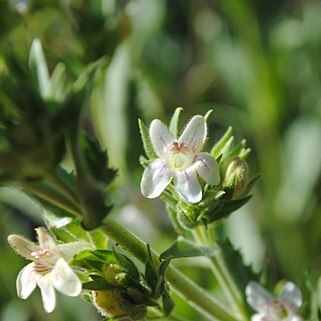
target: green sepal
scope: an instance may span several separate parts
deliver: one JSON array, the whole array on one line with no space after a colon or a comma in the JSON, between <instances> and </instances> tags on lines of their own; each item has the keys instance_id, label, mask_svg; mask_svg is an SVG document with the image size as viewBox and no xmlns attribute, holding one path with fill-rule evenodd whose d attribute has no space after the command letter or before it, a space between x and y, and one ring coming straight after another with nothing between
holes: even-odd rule
<instances>
[{"instance_id":1,"label":"green sepal","mask_svg":"<svg viewBox=\"0 0 321 321\"><path fill-rule=\"evenodd\" d=\"M185 238L179 236L174 244L160 255L160 259L169 260L169 259L189 257L206 256L214 256L218 253L218 249L214 247L212 247L200 246L195 243L185 239Z\"/></svg>"},{"instance_id":2,"label":"green sepal","mask_svg":"<svg viewBox=\"0 0 321 321\"><path fill-rule=\"evenodd\" d=\"M102 276L92 274L90 275L89 275L92 280L83 284L82 289L85 290L108 290L113 289L117 286L108 283Z\"/></svg>"},{"instance_id":3,"label":"green sepal","mask_svg":"<svg viewBox=\"0 0 321 321\"><path fill-rule=\"evenodd\" d=\"M204 116L205 121L207 122L209 118L213 112L212 108L211 110L208 110Z\"/></svg>"},{"instance_id":4,"label":"green sepal","mask_svg":"<svg viewBox=\"0 0 321 321\"><path fill-rule=\"evenodd\" d=\"M147 257L145 267L145 277L148 283L153 289L156 287L158 278L157 271L155 264L152 258L149 244L147 244Z\"/></svg>"},{"instance_id":5,"label":"green sepal","mask_svg":"<svg viewBox=\"0 0 321 321\"><path fill-rule=\"evenodd\" d=\"M129 274L134 280L139 280L139 272L136 266L132 261L131 259L130 259L125 255L117 251L116 250L114 246L113 251L114 257L115 257L120 266L122 266Z\"/></svg>"},{"instance_id":6,"label":"green sepal","mask_svg":"<svg viewBox=\"0 0 321 321\"><path fill-rule=\"evenodd\" d=\"M225 145L231 137L232 135L232 127L228 127L228 128L224 134L221 138L213 147L210 153L216 160L222 153L222 151Z\"/></svg>"},{"instance_id":7,"label":"green sepal","mask_svg":"<svg viewBox=\"0 0 321 321\"><path fill-rule=\"evenodd\" d=\"M141 137L146 155L149 159L153 159L158 158L158 156L154 150L149 134L149 132L147 128L141 119L138 119L138 123Z\"/></svg>"},{"instance_id":8,"label":"green sepal","mask_svg":"<svg viewBox=\"0 0 321 321\"><path fill-rule=\"evenodd\" d=\"M176 108L172 117L170 121L169 130L172 135L177 139L178 135L178 126L180 115L183 110L183 108L181 107L177 107L179 108Z\"/></svg>"}]
</instances>

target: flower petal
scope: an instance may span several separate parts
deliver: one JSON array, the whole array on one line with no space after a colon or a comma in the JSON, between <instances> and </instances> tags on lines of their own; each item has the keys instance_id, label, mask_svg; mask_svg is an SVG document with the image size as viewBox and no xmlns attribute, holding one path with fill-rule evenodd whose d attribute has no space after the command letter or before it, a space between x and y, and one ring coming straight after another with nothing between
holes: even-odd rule
<instances>
[{"instance_id":1,"label":"flower petal","mask_svg":"<svg viewBox=\"0 0 321 321\"><path fill-rule=\"evenodd\" d=\"M57 251L57 247L56 243L54 239L45 228L41 227L39 227L35 229L38 236L38 238L39 244L42 249L47 249Z\"/></svg>"},{"instance_id":2,"label":"flower petal","mask_svg":"<svg viewBox=\"0 0 321 321\"><path fill-rule=\"evenodd\" d=\"M56 297L55 293L54 288L51 282L50 273L49 273L38 280L38 285L41 291L41 293L44 309L47 313L51 313L54 309L56 304Z\"/></svg>"},{"instance_id":3,"label":"flower petal","mask_svg":"<svg viewBox=\"0 0 321 321\"><path fill-rule=\"evenodd\" d=\"M294 311L301 306L302 302L302 296L301 291L297 288L295 284L291 282L287 282L284 287L282 291L282 292L278 298L279 300L284 302L291 306L291 307Z\"/></svg>"},{"instance_id":4,"label":"flower petal","mask_svg":"<svg viewBox=\"0 0 321 321\"><path fill-rule=\"evenodd\" d=\"M170 182L173 176L173 171L167 167L163 160L157 159L151 163L144 171L141 182L141 191L144 196L148 198L155 198L159 196Z\"/></svg>"},{"instance_id":5,"label":"flower petal","mask_svg":"<svg viewBox=\"0 0 321 321\"><path fill-rule=\"evenodd\" d=\"M274 299L261 285L256 282L251 281L248 285L247 284L246 291L247 301L251 307L257 311L262 313L265 314L269 305L269 302L273 301Z\"/></svg>"},{"instance_id":6,"label":"flower petal","mask_svg":"<svg viewBox=\"0 0 321 321\"><path fill-rule=\"evenodd\" d=\"M57 290L64 294L68 296L77 296L80 294L82 287L81 281L72 269L67 263L64 259L60 258L57 262L54 268L50 274L50 278L53 285Z\"/></svg>"},{"instance_id":7,"label":"flower petal","mask_svg":"<svg viewBox=\"0 0 321 321\"><path fill-rule=\"evenodd\" d=\"M251 321L266 321L266 315L264 314L258 313L260 314L255 314L251 317Z\"/></svg>"},{"instance_id":8,"label":"flower petal","mask_svg":"<svg viewBox=\"0 0 321 321\"><path fill-rule=\"evenodd\" d=\"M26 258L30 260L33 260L34 258L31 254L31 253L36 251L41 250L41 247L27 239L18 235L11 235L8 237L8 241L10 245L17 253Z\"/></svg>"},{"instance_id":9,"label":"flower petal","mask_svg":"<svg viewBox=\"0 0 321 321\"><path fill-rule=\"evenodd\" d=\"M199 151L201 148L205 140L207 133L207 126L205 120L203 116L198 115L193 117L187 125L183 132L178 141L179 143L183 143L185 144L195 152Z\"/></svg>"},{"instance_id":10,"label":"flower petal","mask_svg":"<svg viewBox=\"0 0 321 321\"><path fill-rule=\"evenodd\" d=\"M220 180L218 163L217 162L214 158L214 157L207 153L203 152L198 154L198 159L195 163L195 165L197 172L208 184L215 185L219 184Z\"/></svg>"},{"instance_id":11,"label":"flower petal","mask_svg":"<svg viewBox=\"0 0 321 321\"><path fill-rule=\"evenodd\" d=\"M16 286L17 290L17 294L19 298L24 299L28 298L35 288L37 284L37 274L34 270L34 263L30 263L22 269L19 273L17 277Z\"/></svg>"},{"instance_id":12,"label":"flower petal","mask_svg":"<svg viewBox=\"0 0 321 321\"><path fill-rule=\"evenodd\" d=\"M154 149L157 155L161 156L160 157L164 156L165 153L168 147L169 146L174 142L174 138L173 137L170 133L168 129L160 120L156 119L151 122L149 133L150 133L150 138Z\"/></svg>"},{"instance_id":13,"label":"flower petal","mask_svg":"<svg viewBox=\"0 0 321 321\"><path fill-rule=\"evenodd\" d=\"M202 198L202 192L200 184L198 180L196 172L193 168L189 170L181 171L176 171L175 174L175 188L180 197L184 200L189 203L195 203L199 202Z\"/></svg>"}]
</instances>

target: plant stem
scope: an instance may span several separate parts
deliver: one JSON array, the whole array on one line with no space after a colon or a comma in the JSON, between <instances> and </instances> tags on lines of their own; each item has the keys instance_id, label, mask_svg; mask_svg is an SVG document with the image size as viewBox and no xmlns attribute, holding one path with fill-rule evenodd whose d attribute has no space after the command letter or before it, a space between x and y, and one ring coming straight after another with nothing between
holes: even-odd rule
<instances>
[{"instance_id":1,"label":"plant stem","mask_svg":"<svg viewBox=\"0 0 321 321\"><path fill-rule=\"evenodd\" d=\"M238 319L233 316L223 305L197 285L186 277L170 264L167 271L167 279L175 291L192 306L212 320L229 321L237 321ZM147 257L146 244L136 236L113 220L109 218L104 221L105 225L101 228L107 235L138 259L144 262ZM152 256L156 264L159 260L158 255L152 251Z\"/></svg>"},{"instance_id":2,"label":"plant stem","mask_svg":"<svg viewBox=\"0 0 321 321\"><path fill-rule=\"evenodd\" d=\"M212 271L230 303L232 304L234 310L237 314L241 316L242 320L247 320L247 315L244 308L241 294L229 272L225 264L221 254L220 249L217 254L217 255L209 257L210 265ZM212 242L209 241L210 237L211 228L205 230L204 226L199 225L193 230L193 234L194 238L199 244L207 246L213 246ZM217 243L215 246L218 247Z\"/></svg>"}]
</instances>

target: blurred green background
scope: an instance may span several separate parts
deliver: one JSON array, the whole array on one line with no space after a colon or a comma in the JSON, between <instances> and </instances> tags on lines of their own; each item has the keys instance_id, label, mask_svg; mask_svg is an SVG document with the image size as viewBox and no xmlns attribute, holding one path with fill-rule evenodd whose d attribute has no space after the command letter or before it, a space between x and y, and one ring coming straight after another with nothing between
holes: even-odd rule
<instances>
[{"instance_id":1,"label":"blurred green background","mask_svg":"<svg viewBox=\"0 0 321 321\"><path fill-rule=\"evenodd\" d=\"M318 280L321 269L321 62L321 1L194 0L118 0L47 0L16 0L8 1L0 0L0 73L3 68L2 52L10 50L27 62L31 42L35 37L41 40L50 70L60 61L65 63L70 74L76 75L89 63L106 56L109 62L97 79L91 100L92 126L103 147L107 148L112 166L120 170L112 189L113 215L161 252L176 238L160 200L145 200L140 193L139 186L142 171L138 157L143 154L136 118L142 118L147 124L155 117L167 121L177 106L184 107L182 124L195 114L205 114L210 108L215 110L209 121L209 148L230 124L238 139L246 138L252 151L249 160L252 176L261 173L261 178L253 191L253 198L245 207L233 214L220 228L221 235L229 237L243 254L245 262L252 265L256 271L263 271L264 278L271 280L289 279L307 288ZM25 261L8 248L6 237L14 232L34 238L33 228L42 224L41 209L16 190L0 187L0 246L0 320L5 321L27 321L50 320L68 321L99 320L98 312L80 299L59 298L58 307L52 315L43 313L39 292L25 301L19 300L15 293L15 278ZM181 269L216 295L221 295L210 273L205 272L201 259L177 262ZM204 320L179 301L177 309L189 320ZM64 166L69 166L67 158Z\"/></svg>"}]
</instances>

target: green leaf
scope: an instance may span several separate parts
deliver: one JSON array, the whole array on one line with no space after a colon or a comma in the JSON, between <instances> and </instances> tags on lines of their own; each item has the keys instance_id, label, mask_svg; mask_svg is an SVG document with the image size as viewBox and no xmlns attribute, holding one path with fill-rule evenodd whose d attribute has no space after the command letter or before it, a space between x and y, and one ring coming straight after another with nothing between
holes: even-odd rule
<instances>
[{"instance_id":1,"label":"green leaf","mask_svg":"<svg viewBox=\"0 0 321 321\"><path fill-rule=\"evenodd\" d=\"M89 232L92 242L97 249L106 249L108 245L108 239L107 237L101 230L97 229Z\"/></svg>"},{"instance_id":2,"label":"green leaf","mask_svg":"<svg viewBox=\"0 0 321 321\"><path fill-rule=\"evenodd\" d=\"M167 290L166 288L162 296L162 302L164 314L164 316L167 316L171 313L175 306L175 303L170 296Z\"/></svg>"},{"instance_id":3,"label":"green leaf","mask_svg":"<svg viewBox=\"0 0 321 321\"><path fill-rule=\"evenodd\" d=\"M245 301L245 289L250 281L259 281L259 278L257 274L255 274L250 266L246 266L243 262L243 259L241 253L233 248L233 245L228 241L223 242L219 242L224 261L225 261L226 265L230 272L230 274L234 279L236 284L240 290L240 292L243 296Z\"/></svg>"},{"instance_id":4,"label":"green leaf","mask_svg":"<svg viewBox=\"0 0 321 321\"><path fill-rule=\"evenodd\" d=\"M149 159L152 159L159 158L154 150L152 143L150 139L149 132L147 128L141 119L138 119L138 123L141 137L146 155Z\"/></svg>"},{"instance_id":5,"label":"green leaf","mask_svg":"<svg viewBox=\"0 0 321 321\"><path fill-rule=\"evenodd\" d=\"M234 200L222 200L214 206L214 208L210 210L206 213L204 213L204 217L208 220L208 224L222 219L226 217L241 207L246 203L249 201L252 196L253 195L250 195L243 198Z\"/></svg>"},{"instance_id":6,"label":"green leaf","mask_svg":"<svg viewBox=\"0 0 321 321\"><path fill-rule=\"evenodd\" d=\"M65 100L67 96L70 92L72 87L72 83L68 80L66 73L66 68L64 64L62 63L58 63L53 72L50 79L47 90L47 98L50 100L61 103Z\"/></svg>"},{"instance_id":7,"label":"green leaf","mask_svg":"<svg viewBox=\"0 0 321 321\"><path fill-rule=\"evenodd\" d=\"M97 250L93 251L84 251L78 254L76 254L73 260L73 264L87 269L92 269L101 272L104 265L117 263L117 262L112 252L108 250Z\"/></svg>"},{"instance_id":8,"label":"green leaf","mask_svg":"<svg viewBox=\"0 0 321 321\"><path fill-rule=\"evenodd\" d=\"M214 256L216 255L218 250L216 248L212 247L200 246L193 242L187 240L182 237L178 237L176 242L168 249L165 251L160 255L160 259L168 260L170 259L187 257L208 256Z\"/></svg>"},{"instance_id":9,"label":"green leaf","mask_svg":"<svg viewBox=\"0 0 321 321\"><path fill-rule=\"evenodd\" d=\"M145 266L145 277L149 285L154 289L158 281L158 276L156 267L152 258L150 248L148 244L147 246L147 258Z\"/></svg>"},{"instance_id":10,"label":"green leaf","mask_svg":"<svg viewBox=\"0 0 321 321\"><path fill-rule=\"evenodd\" d=\"M183 108L181 107L177 107L179 108L176 108L174 113L171 119L169 127L169 130L174 137L177 138L178 134L178 124L181 112L183 111Z\"/></svg>"},{"instance_id":11,"label":"green leaf","mask_svg":"<svg viewBox=\"0 0 321 321\"><path fill-rule=\"evenodd\" d=\"M98 141L84 134L80 136L80 148L82 149L84 157L86 161L87 168L92 176L96 181L106 185L110 184L116 175L117 171L108 167L108 159L107 152L102 150L99 145Z\"/></svg>"},{"instance_id":12,"label":"green leaf","mask_svg":"<svg viewBox=\"0 0 321 321\"><path fill-rule=\"evenodd\" d=\"M139 280L139 273L137 268L135 264L126 256L117 251L116 250L114 246L113 251L113 253L120 266L121 266L126 270L128 271L129 275L131 275L132 276L134 280Z\"/></svg>"},{"instance_id":13,"label":"green leaf","mask_svg":"<svg viewBox=\"0 0 321 321\"><path fill-rule=\"evenodd\" d=\"M34 73L38 82L38 87L41 94L41 95L44 99L47 98L48 91L50 80L47 66L42 47L41 43L39 39L35 39L32 43L30 52L29 63L30 68Z\"/></svg>"},{"instance_id":14,"label":"green leaf","mask_svg":"<svg viewBox=\"0 0 321 321\"><path fill-rule=\"evenodd\" d=\"M107 290L114 289L115 287L115 285L110 284L102 277L98 275L90 275L91 281L84 283L83 284L83 290Z\"/></svg>"}]
</instances>

